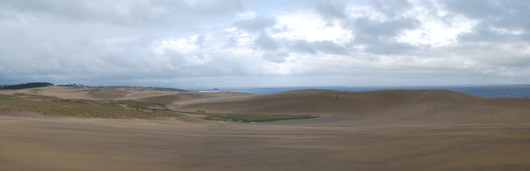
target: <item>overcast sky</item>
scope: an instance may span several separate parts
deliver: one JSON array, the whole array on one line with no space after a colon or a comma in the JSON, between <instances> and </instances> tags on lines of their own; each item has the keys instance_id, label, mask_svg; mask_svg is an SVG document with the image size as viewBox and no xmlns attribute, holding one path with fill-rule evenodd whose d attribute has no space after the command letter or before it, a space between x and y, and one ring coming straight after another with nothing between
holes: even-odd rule
<instances>
[{"instance_id":1,"label":"overcast sky","mask_svg":"<svg viewBox=\"0 0 530 171\"><path fill-rule=\"evenodd\" d=\"M112 0L0 0L0 84L8 84L37 81L51 82L56 84L77 83L88 85L116 85L182 87L267 87L290 86L388 86L413 85L512 84L530 84L530 1L524 0L431 0L310 1L306 0L295 1L203 0Z\"/></svg>"}]
</instances>

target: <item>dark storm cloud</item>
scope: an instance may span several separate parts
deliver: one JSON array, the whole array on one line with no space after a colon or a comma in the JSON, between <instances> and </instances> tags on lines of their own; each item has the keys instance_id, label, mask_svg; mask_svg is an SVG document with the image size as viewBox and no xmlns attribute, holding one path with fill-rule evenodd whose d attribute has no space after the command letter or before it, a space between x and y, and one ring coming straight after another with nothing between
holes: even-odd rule
<instances>
[{"instance_id":1,"label":"dark storm cloud","mask_svg":"<svg viewBox=\"0 0 530 171\"><path fill-rule=\"evenodd\" d=\"M264 29L272 27L277 23L276 19L272 17L255 17L255 18L238 21L233 23L234 26L240 29L241 29L252 32L261 31Z\"/></svg>"}]
</instances>

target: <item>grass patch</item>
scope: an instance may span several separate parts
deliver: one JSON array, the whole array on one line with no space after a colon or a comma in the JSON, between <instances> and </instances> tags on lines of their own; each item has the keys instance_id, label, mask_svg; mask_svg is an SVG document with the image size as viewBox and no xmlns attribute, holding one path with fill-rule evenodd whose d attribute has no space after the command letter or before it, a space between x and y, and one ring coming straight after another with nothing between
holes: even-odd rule
<instances>
[{"instance_id":1,"label":"grass patch","mask_svg":"<svg viewBox=\"0 0 530 171\"><path fill-rule=\"evenodd\" d=\"M222 120L224 121L228 120L237 121L241 121L246 123L255 122L271 122L283 120L304 119L318 118L316 116L302 115L296 115L274 114L213 114L209 113L211 114L206 114L207 116L203 119L208 120L214 120L218 121Z\"/></svg>"},{"instance_id":2,"label":"grass patch","mask_svg":"<svg viewBox=\"0 0 530 171\"><path fill-rule=\"evenodd\" d=\"M206 113L205 111L197 110L197 112L192 112L180 111L176 111L176 112L188 114L193 114L206 115L213 114L211 113Z\"/></svg>"},{"instance_id":3,"label":"grass patch","mask_svg":"<svg viewBox=\"0 0 530 171\"><path fill-rule=\"evenodd\" d=\"M21 95L17 96L0 95L0 110L7 110L30 111L41 113L46 115L65 116L90 117L99 118L129 118L150 119L174 117L179 117L183 115L169 110L163 110L147 108L150 105L137 104L133 102L128 102L125 104L132 104L130 109L127 109L119 105L119 102L109 101L83 100L71 100L40 97L38 96ZM36 101L35 98L40 98L41 100Z\"/></svg>"},{"instance_id":4,"label":"grass patch","mask_svg":"<svg viewBox=\"0 0 530 171\"><path fill-rule=\"evenodd\" d=\"M240 114L208 113L206 111L198 110L195 112L175 111L181 113L190 114L207 115L202 119L206 120L223 121L230 121L228 120L239 122L239 121L247 123L256 122L271 122L283 120L304 119L309 119L316 118L319 116L301 115L296 115L274 114Z\"/></svg>"},{"instance_id":5,"label":"grass patch","mask_svg":"<svg viewBox=\"0 0 530 171\"><path fill-rule=\"evenodd\" d=\"M152 109L163 108L167 107L163 104L159 103L149 103L137 101L127 100L116 100L118 101L113 101L113 103L126 105L127 106L132 108L145 109Z\"/></svg>"}]
</instances>

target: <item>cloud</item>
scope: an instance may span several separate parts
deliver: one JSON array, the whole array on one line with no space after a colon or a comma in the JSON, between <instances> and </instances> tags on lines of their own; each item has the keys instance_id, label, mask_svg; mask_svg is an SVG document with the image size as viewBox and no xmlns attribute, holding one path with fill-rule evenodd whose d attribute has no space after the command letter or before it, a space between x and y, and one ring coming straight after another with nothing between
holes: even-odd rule
<instances>
[{"instance_id":1,"label":"cloud","mask_svg":"<svg viewBox=\"0 0 530 171\"><path fill-rule=\"evenodd\" d=\"M474 27L471 32L463 33L458 36L458 39L463 42L476 42L481 43L479 42L498 43L505 43L530 42L530 35L528 32L522 33L514 33L501 30L492 29L491 26L481 23Z\"/></svg>"},{"instance_id":2,"label":"cloud","mask_svg":"<svg viewBox=\"0 0 530 171\"><path fill-rule=\"evenodd\" d=\"M413 49L413 46L407 43L401 42L397 42L397 36L405 30L410 30L417 29L421 22L416 19L410 18L405 18L389 20L381 22L371 20L367 18L359 18L349 22L349 28L351 28L356 36L354 40L350 43L351 45L362 44L367 46L366 51L377 54L394 54L402 52Z\"/></svg>"},{"instance_id":3,"label":"cloud","mask_svg":"<svg viewBox=\"0 0 530 171\"><path fill-rule=\"evenodd\" d=\"M200 47L201 48L203 48L203 44L205 37L204 35L201 35L197 36L197 38L194 44Z\"/></svg>"},{"instance_id":4,"label":"cloud","mask_svg":"<svg viewBox=\"0 0 530 171\"><path fill-rule=\"evenodd\" d=\"M176 66L185 66L187 63L185 55L181 52L176 50L170 49L164 49L163 52L163 57L165 57L159 60L161 60L165 63Z\"/></svg>"},{"instance_id":5,"label":"cloud","mask_svg":"<svg viewBox=\"0 0 530 171\"><path fill-rule=\"evenodd\" d=\"M510 1L502 0L480 1L479 0L463 1L450 0L443 3L445 9L463 15L472 19L477 19L485 24L493 26L499 28L503 28L511 30L518 30L520 29L528 31L530 30L530 24L529 20L530 18L530 14L528 14L528 8L530 8L530 1Z\"/></svg>"},{"instance_id":6,"label":"cloud","mask_svg":"<svg viewBox=\"0 0 530 171\"><path fill-rule=\"evenodd\" d=\"M396 42L388 42L378 41L369 45L364 51L376 54L391 55L395 55L404 53L415 49L415 47L411 45L406 43Z\"/></svg>"},{"instance_id":7,"label":"cloud","mask_svg":"<svg viewBox=\"0 0 530 171\"><path fill-rule=\"evenodd\" d=\"M262 31L264 29L272 27L277 23L276 19L272 17L257 17L251 19L241 20L233 23L233 26L237 27L237 28L252 32Z\"/></svg>"},{"instance_id":8,"label":"cloud","mask_svg":"<svg viewBox=\"0 0 530 171\"><path fill-rule=\"evenodd\" d=\"M290 56L288 52L280 52L275 54L267 53L262 56L262 59L272 62L277 63L282 63L286 61L285 57L286 58L288 58Z\"/></svg>"},{"instance_id":9,"label":"cloud","mask_svg":"<svg viewBox=\"0 0 530 171\"><path fill-rule=\"evenodd\" d=\"M300 52L308 53L312 54L316 54L317 50L313 45L313 44L309 42L306 40L296 40L294 43L294 45L292 47L293 50Z\"/></svg>"},{"instance_id":10,"label":"cloud","mask_svg":"<svg viewBox=\"0 0 530 171\"><path fill-rule=\"evenodd\" d=\"M57 0L0 1L0 82L48 81L58 84L67 83L125 85L150 85L157 84L175 87L183 85L198 85L205 86L242 84L236 86L337 84L351 86L363 83L374 85L437 83L496 83L502 81L512 84L529 77L530 70L527 66L530 49L530 2L501 0L477 1L438 0L416 1L397 0L349 1L344 0L322 1L298 1L277 3L266 1L215 0L203 1L171 0L131 0L123 1L81 0L77 1ZM313 81L323 79L326 83Z\"/></svg>"},{"instance_id":11,"label":"cloud","mask_svg":"<svg viewBox=\"0 0 530 171\"><path fill-rule=\"evenodd\" d=\"M318 51L319 52L326 54L344 55L348 56L350 55L348 50L343 46L338 44L333 41L326 40L322 41L312 41L312 42L305 40L296 40L291 43L292 44L290 48L297 52L306 53L316 55Z\"/></svg>"},{"instance_id":12,"label":"cloud","mask_svg":"<svg viewBox=\"0 0 530 171\"><path fill-rule=\"evenodd\" d=\"M411 3L406 0L371 0L369 1L368 1L372 8L376 9L378 12L382 13L388 17L392 18L398 16L399 16L406 11L412 8L412 7Z\"/></svg>"},{"instance_id":13,"label":"cloud","mask_svg":"<svg viewBox=\"0 0 530 171\"><path fill-rule=\"evenodd\" d=\"M399 33L404 30L411 30L417 28L420 24L419 20L411 18L404 18L384 21L382 22L374 21L367 18L359 18L350 23L355 32L372 37L395 37Z\"/></svg>"},{"instance_id":14,"label":"cloud","mask_svg":"<svg viewBox=\"0 0 530 171\"><path fill-rule=\"evenodd\" d=\"M530 9L530 1L506 1L502 0L482 1L475 0L469 1L462 1L450 0L443 3L445 9L452 12L456 15L461 15L471 19L477 20L479 23L473 29L471 33L464 33L459 37L461 41L479 42L477 41L491 42L495 40L506 42L509 41L521 41L530 42L528 34L530 30L530 14L528 9Z\"/></svg>"},{"instance_id":15,"label":"cloud","mask_svg":"<svg viewBox=\"0 0 530 171\"><path fill-rule=\"evenodd\" d=\"M222 47L235 47L237 45L237 41L235 37L229 37L226 41L225 45Z\"/></svg>"},{"instance_id":16,"label":"cloud","mask_svg":"<svg viewBox=\"0 0 530 171\"><path fill-rule=\"evenodd\" d=\"M0 9L4 10L15 11L19 14L26 14L38 18L43 21L65 23L94 23L132 27L172 26L176 23L179 28L185 28L199 23L215 21L215 18L221 18L236 14L242 11L244 6L241 1L235 0L226 1L214 0L207 3L198 1L195 4L185 0L174 0L146 1L141 0L121 1L115 1L111 2L100 0L87 1L87 0L78 1L58 0L31 0L25 1L7 0L0 2Z\"/></svg>"},{"instance_id":17,"label":"cloud","mask_svg":"<svg viewBox=\"0 0 530 171\"><path fill-rule=\"evenodd\" d=\"M336 4L329 2L318 2L316 5L316 6L315 10L327 20L334 19L346 19L347 17L345 13L344 14L345 9L345 5L343 4Z\"/></svg>"},{"instance_id":18,"label":"cloud","mask_svg":"<svg viewBox=\"0 0 530 171\"><path fill-rule=\"evenodd\" d=\"M348 55L348 53L345 47L339 45L332 41L326 40L322 41L318 41L314 42L314 44L315 48L325 53L331 54L344 55Z\"/></svg>"},{"instance_id":19,"label":"cloud","mask_svg":"<svg viewBox=\"0 0 530 171\"><path fill-rule=\"evenodd\" d=\"M275 40L267 34L263 33L262 33L257 37L254 42L260 49L267 50L273 50L273 51L278 49L278 46Z\"/></svg>"},{"instance_id":20,"label":"cloud","mask_svg":"<svg viewBox=\"0 0 530 171\"><path fill-rule=\"evenodd\" d=\"M530 60L525 62L520 62L512 64L509 66L520 67L529 67L530 65Z\"/></svg>"}]
</instances>

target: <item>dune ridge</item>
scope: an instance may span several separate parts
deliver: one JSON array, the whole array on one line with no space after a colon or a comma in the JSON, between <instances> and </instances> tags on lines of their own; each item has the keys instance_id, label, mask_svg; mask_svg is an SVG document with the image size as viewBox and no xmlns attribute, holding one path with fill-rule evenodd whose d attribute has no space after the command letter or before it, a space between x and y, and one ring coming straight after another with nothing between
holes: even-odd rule
<instances>
[{"instance_id":1,"label":"dune ridge","mask_svg":"<svg viewBox=\"0 0 530 171\"><path fill-rule=\"evenodd\" d=\"M46 88L2 91L0 93L28 97L33 95L37 99L52 97L48 104L75 101L110 102L117 99L124 104L134 104L138 101L150 102L176 110L186 111L205 110L209 112L281 114L308 114L321 116L315 119L305 119L264 123L245 123L226 121L203 120L196 114L184 114L183 119L170 120L166 119L114 119L67 117L55 117L27 111L0 111L0 170L208 170L529 170L530 156L530 100L518 98L488 98L445 90L385 90L361 92L349 92L322 90L301 90L261 95L245 93L221 92L192 92L160 91L155 89L127 87L113 88L83 88L47 87ZM108 96L92 96L100 92L119 92Z\"/></svg>"},{"instance_id":2,"label":"dune ridge","mask_svg":"<svg viewBox=\"0 0 530 171\"><path fill-rule=\"evenodd\" d=\"M151 88L133 87L72 88L51 86L49 87L17 90L1 91L0 94L12 94L21 93L65 99L116 100L131 100L152 103L160 103L173 110L194 112L198 110L222 113L249 113L307 115L322 116L326 115L337 116L341 115L348 116L362 116L366 119L362 123L377 124L487 124L491 123L508 124L526 123L530 122L529 112L530 108L530 99L518 98L493 98L478 96L447 90L384 90L355 92L307 89L270 94L258 94L231 92L195 92L165 91Z\"/></svg>"},{"instance_id":3,"label":"dune ridge","mask_svg":"<svg viewBox=\"0 0 530 171\"><path fill-rule=\"evenodd\" d=\"M386 123L459 123L522 123L529 122L528 112L530 108L530 99L516 98L492 98L477 96L446 90L384 90L360 92L353 92L322 90L299 90L240 100L192 103L178 106L176 110L202 110L214 112L247 113L277 113L300 114L333 115L365 115L377 117L379 122Z\"/></svg>"}]
</instances>

